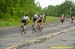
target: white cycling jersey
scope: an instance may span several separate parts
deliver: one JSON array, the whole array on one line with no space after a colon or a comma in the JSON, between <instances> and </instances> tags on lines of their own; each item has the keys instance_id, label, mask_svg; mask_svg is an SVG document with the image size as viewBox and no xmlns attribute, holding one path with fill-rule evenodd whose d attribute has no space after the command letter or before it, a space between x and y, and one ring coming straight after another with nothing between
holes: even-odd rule
<instances>
[{"instance_id":1,"label":"white cycling jersey","mask_svg":"<svg viewBox=\"0 0 75 49\"><path fill-rule=\"evenodd\" d=\"M37 18L38 18L38 15L35 14L34 17Z\"/></svg>"},{"instance_id":2,"label":"white cycling jersey","mask_svg":"<svg viewBox=\"0 0 75 49\"><path fill-rule=\"evenodd\" d=\"M24 20L28 20L30 18L28 16L24 16L23 19Z\"/></svg>"}]
</instances>

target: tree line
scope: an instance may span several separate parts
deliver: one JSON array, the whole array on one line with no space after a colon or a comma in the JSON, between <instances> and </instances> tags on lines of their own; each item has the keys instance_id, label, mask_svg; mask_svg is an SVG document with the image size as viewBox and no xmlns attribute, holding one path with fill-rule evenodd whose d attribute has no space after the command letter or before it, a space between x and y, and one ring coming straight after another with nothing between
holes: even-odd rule
<instances>
[{"instance_id":1,"label":"tree line","mask_svg":"<svg viewBox=\"0 0 75 49\"><path fill-rule=\"evenodd\" d=\"M67 15L71 16L69 15L74 16L75 16L75 5L70 1L66 1L60 5L58 5L54 6L50 5L47 7L43 9L42 10L40 6L38 7L35 3L34 1L36 0L0 0L0 19L4 19L13 18L21 18L24 14L28 14L31 18L35 13L45 13L46 15L53 16L61 16L61 14L63 14L67 16Z\"/></svg>"},{"instance_id":2,"label":"tree line","mask_svg":"<svg viewBox=\"0 0 75 49\"><path fill-rule=\"evenodd\" d=\"M60 5L58 5L54 6L50 5L47 7L43 9L43 12L47 14L47 15L54 16L61 16L63 13L66 17L67 16L71 17L69 16L75 16L75 4L71 1L66 1Z\"/></svg>"}]
</instances>

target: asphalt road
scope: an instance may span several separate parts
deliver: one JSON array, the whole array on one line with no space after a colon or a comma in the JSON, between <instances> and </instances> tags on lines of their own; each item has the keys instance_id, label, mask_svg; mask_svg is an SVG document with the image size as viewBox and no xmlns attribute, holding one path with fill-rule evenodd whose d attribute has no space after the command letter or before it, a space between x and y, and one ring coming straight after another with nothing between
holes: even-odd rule
<instances>
[{"instance_id":1,"label":"asphalt road","mask_svg":"<svg viewBox=\"0 0 75 49\"><path fill-rule=\"evenodd\" d=\"M37 39L38 37L45 36L46 34L52 34L64 30L65 29L71 28L74 27L72 24L70 24L70 22L66 21L65 23L62 24L62 23L59 22L58 23L51 23L51 24L47 24L47 25L46 24L42 32L32 33L32 31L31 31L31 27L28 28L28 32L26 34L23 35L22 34L20 34L20 30L19 27L0 28L0 49L5 49L12 46L19 45L19 44L26 43L26 42L34 39ZM27 49L36 49L37 48L43 49L43 48L45 49L44 46L46 45L47 47L51 45L56 44L57 45L59 43L59 45L62 44L62 42L60 42L62 39L60 40L55 38L55 39L53 38L53 40L49 39L47 40L49 44L48 44L48 46L46 45L46 43L45 43L46 41L42 43L39 43L39 44L32 44L30 47L27 48ZM65 33L64 36L61 36L61 37L60 36L56 36L61 38L61 37L67 38L65 37L66 35ZM26 49L26 47L23 47L22 49ZM74 31L70 31L74 33ZM49 41L51 41L50 43ZM63 44L65 44L64 42ZM42 44L41 46L40 44ZM73 36L72 39L73 39ZM74 36L75 37L75 36ZM54 42L53 42L54 41ZM57 43L57 44L56 43ZM72 44L72 43L71 43ZM38 45L38 46L37 45ZM40 46L40 47L39 47ZM43 48L42 47L43 47Z\"/></svg>"},{"instance_id":2,"label":"asphalt road","mask_svg":"<svg viewBox=\"0 0 75 49\"><path fill-rule=\"evenodd\" d=\"M69 30L69 31L57 36L51 37L53 38L48 38L48 39L42 42L33 44L27 47L28 46L26 46L21 49L75 49L75 28L71 30Z\"/></svg>"}]
</instances>

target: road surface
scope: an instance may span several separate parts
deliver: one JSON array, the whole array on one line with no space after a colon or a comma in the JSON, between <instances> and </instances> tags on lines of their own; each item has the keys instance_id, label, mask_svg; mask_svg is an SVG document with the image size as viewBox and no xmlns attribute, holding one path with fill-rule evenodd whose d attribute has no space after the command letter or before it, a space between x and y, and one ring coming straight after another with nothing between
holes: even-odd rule
<instances>
[{"instance_id":1,"label":"road surface","mask_svg":"<svg viewBox=\"0 0 75 49\"><path fill-rule=\"evenodd\" d=\"M41 42L34 43L28 46L25 46L21 49L75 49L75 38L74 40L75 36L75 28L74 28L70 30L61 34L60 35L49 38L48 39Z\"/></svg>"},{"instance_id":2,"label":"road surface","mask_svg":"<svg viewBox=\"0 0 75 49\"><path fill-rule=\"evenodd\" d=\"M58 23L48 24L47 25L46 24L42 32L32 33L32 31L31 31L31 27L30 28L28 28L28 32L26 34L22 35L22 34L21 35L19 30L20 30L19 27L10 27L10 28L0 28L0 49L6 49L10 47L15 46L15 45L20 45L24 43L27 43L28 41L34 40L34 39L38 39L38 37L46 36L47 34L53 34L53 33L57 33L57 32L63 31L65 29L73 28L74 27L72 24L70 24L70 22L69 22L68 21L62 24L62 23L59 22ZM47 49L47 47L50 48L50 46L52 46L52 45L58 45L59 46L59 45L65 45L65 41L67 41L70 40L71 42L68 42L66 45L68 45L68 43L69 43L69 45L75 45L73 44L75 42L74 38L75 36L73 35L73 37L70 38L67 38L70 37L71 34L70 35L67 35L67 33L63 33L63 34L61 34L60 36L57 36L57 37L56 36L51 39L47 39L47 40L41 43L38 43L38 44L33 44L27 47L24 46L24 47L21 47L20 49L26 49L27 48L27 49L35 49L36 47L37 49L40 48L40 49L45 49L44 47L46 47L46 49ZM74 30L75 28L69 31L69 33L73 33L74 34L75 31ZM74 41L72 41L73 39ZM48 47L47 44L48 44ZM62 37L64 37L62 38ZM72 38L72 40L71 39ZM69 39L67 40L67 39ZM65 39L65 40L64 40Z\"/></svg>"}]
</instances>

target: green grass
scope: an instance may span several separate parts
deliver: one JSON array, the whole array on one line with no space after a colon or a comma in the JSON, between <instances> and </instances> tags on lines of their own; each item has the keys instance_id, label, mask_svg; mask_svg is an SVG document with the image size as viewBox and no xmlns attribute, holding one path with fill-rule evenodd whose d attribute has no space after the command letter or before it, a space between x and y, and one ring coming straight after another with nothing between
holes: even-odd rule
<instances>
[{"instance_id":1,"label":"green grass","mask_svg":"<svg viewBox=\"0 0 75 49\"><path fill-rule=\"evenodd\" d=\"M47 16L46 19L46 23L57 22L58 21L58 17L51 16Z\"/></svg>"},{"instance_id":2,"label":"green grass","mask_svg":"<svg viewBox=\"0 0 75 49\"><path fill-rule=\"evenodd\" d=\"M0 27L11 26L16 26L20 25L20 20L10 19L6 20L0 20Z\"/></svg>"},{"instance_id":3,"label":"green grass","mask_svg":"<svg viewBox=\"0 0 75 49\"><path fill-rule=\"evenodd\" d=\"M20 21L22 20L18 19L12 19L4 20L0 19L0 27L11 26L18 26L22 23ZM55 22L58 20L58 17L48 16L46 18L46 23ZM33 24L32 23L31 19L30 21L29 19L29 25Z\"/></svg>"}]
</instances>

